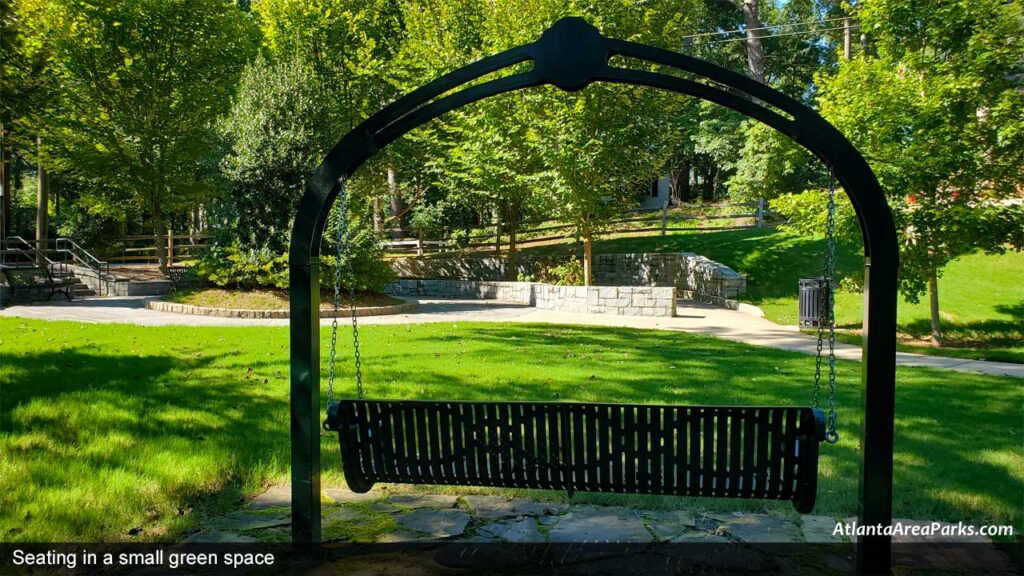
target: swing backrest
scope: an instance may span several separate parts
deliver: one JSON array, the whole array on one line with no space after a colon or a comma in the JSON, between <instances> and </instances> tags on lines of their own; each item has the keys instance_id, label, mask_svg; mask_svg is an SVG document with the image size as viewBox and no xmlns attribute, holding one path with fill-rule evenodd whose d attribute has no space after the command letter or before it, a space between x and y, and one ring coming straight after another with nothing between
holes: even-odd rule
<instances>
[{"instance_id":1,"label":"swing backrest","mask_svg":"<svg viewBox=\"0 0 1024 576\"><path fill-rule=\"evenodd\" d=\"M332 405L328 426L338 431L346 480L354 491L368 491L375 482L529 488L601 492L792 500L799 511L810 512L815 501L819 445L824 433L824 417L820 410L798 407L684 406L600 403L344 400Z\"/></svg>"}]
</instances>

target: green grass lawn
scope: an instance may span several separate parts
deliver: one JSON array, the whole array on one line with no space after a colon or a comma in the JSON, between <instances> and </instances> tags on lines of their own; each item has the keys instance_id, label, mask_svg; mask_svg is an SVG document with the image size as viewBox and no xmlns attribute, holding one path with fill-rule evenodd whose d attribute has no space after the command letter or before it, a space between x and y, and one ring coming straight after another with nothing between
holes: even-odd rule
<instances>
[{"instance_id":1,"label":"green grass lawn","mask_svg":"<svg viewBox=\"0 0 1024 576\"><path fill-rule=\"evenodd\" d=\"M173 540L196 528L200 518L234 509L268 482L286 478L288 467L288 336L286 328L210 328L114 326L0 319L0 541ZM581 400L714 404L807 404L811 393L812 357L681 333L572 326L444 323L406 326L367 326L361 329L364 370L370 397L411 398ZM1022 526L1021 495L1024 491L1023 392L1019 380L903 367L898 371L895 514L900 517ZM844 517L856 513L860 405L859 364L839 362L840 445L823 447L817 513ZM744 510L794 514L788 503L581 494L574 501L726 511ZM335 436L323 436L325 483L342 483ZM340 394L352 394L352 382L342 382ZM543 493L546 498L565 499L562 493Z\"/></svg>"},{"instance_id":2,"label":"green grass lawn","mask_svg":"<svg viewBox=\"0 0 1024 576\"><path fill-rule=\"evenodd\" d=\"M901 350L958 357L1024 363L1024 252L1011 252L1001 255L973 254L959 258L948 265L939 281L940 308L947 345L937 349L930 345L930 315L925 294L917 304L901 299L898 311ZM757 229L710 233L679 232L665 236L625 237L604 239L595 243L595 253L692 251L727 265L747 276L747 293L739 299L761 306L771 321L792 325L797 323L798 278L816 276L820 271L824 250L824 239L809 239L776 229ZM836 299L836 322L845 332L839 339L859 345L864 296L858 292L840 292ZM837 270L841 278L861 272L863 265L862 246L844 243L837 249ZM551 254L565 251L568 245L540 247L537 252Z\"/></svg>"}]
</instances>

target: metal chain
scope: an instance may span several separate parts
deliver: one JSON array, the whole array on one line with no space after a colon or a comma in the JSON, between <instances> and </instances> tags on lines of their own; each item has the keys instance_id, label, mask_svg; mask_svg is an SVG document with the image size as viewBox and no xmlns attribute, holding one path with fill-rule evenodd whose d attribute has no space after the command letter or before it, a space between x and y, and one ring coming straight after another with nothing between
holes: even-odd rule
<instances>
[{"instance_id":1,"label":"metal chain","mask_svg":"<svg viewBox=\"0 0 1024 576\"><path fill-rule=\"evenodd\" d=\"M816 357L812 406L817 407L819 403L822 357L824 345L824 334L827 322L828 334L828 408L826 430L826 442L833 444L839 441L837 429L836 389L835 323L834 312L835 258L835 180L830 172L828 195L825 245L825 255L819 288L819 318L817 334ZM823 317L822 311L827 312L827 317Z\"/></svg>"},{"instance_id":2,"label":"metal chain","mask_svg":"<svg viewBox=\"0 0 1024 576\"><path fill-rule=\"evenodd\" d=\"M343 261L347 261L350 291L350 313L353 329L353 339L357 394L358 399L363 399L363 389L355 298L355 276L353 260L350 248L350 240L348 216L348 195L344 180L340 180L339 185L339 214L337 228L337 239L336 262L334 280L333 309L328 386L328 403L333 402L333 387L336 371L336 364L338 321L340 310L340 302Z\"/></svg>"},{"instance_id":3,"label":"metal chain","mask_svg":"<svg viewBox=\"0 0 1024 576\"><path fill-rule=\"evenodd\" d=\"M333 313L331 329L331 337L329 361L328 390L328 404L333 403L333 390L336 371L337 340L338 330L338 322L340 303L341 264L342 250L342 232L343 228L341 223L345 218L340 216L336 236L337 252L333 288ZM341 190L340 194L344 198L345 194L345 190L343 181L339 183Z\"/></svg>"}]
</instances>

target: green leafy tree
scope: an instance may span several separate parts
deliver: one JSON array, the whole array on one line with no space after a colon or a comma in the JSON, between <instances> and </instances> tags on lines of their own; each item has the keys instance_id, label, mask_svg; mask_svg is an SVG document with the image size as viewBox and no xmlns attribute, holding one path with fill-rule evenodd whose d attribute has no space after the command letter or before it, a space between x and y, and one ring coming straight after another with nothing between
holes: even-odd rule
<instances>
[{"instance_id":1,"label":"green leafy tree","mask_svg":"<svg viewBox=\"0 0 1024 576\"><path fill-rule=\"evenodd\" d=\"M63 131L61 140L64 172L92 188L97 195L112 203L128 201L144 211L157 239L157 256L162 270L167 264L165 237L169 212L193 206L210 192L209 184L198 178L201 160L216 151L216 140L210 125L226 108L240 70L255 48L255 30L247 16L232 3L221 0L141 0L130 2L111 0L54 0L53 56L64 84L64 109L55 120Z\"/></svg>"},{"instance_id":2,"label":"green leafy tree","mask_svg":"<svg viewBox=\"0 0 1024 576\"><path fill-rule=\"evenodd\" d=\"M443 170L441 177L445 183L449 201L490 209L497 216L508 239L509 276L513 279L517 269L517 234L525 218L541 213L552 206L551 198L542 192L540 172L544 169L544 160L530 141L530 119L519 107L524 98L520 93L494 98L472 108L453 122L451 132L454 142L440 166Z\"/></svg>"},{"instance_id":3,"label":"green leafy tree","mask_svg":"<svg viewBox=\"0 0 1024 576\"><path fill-rule=\"evenodd\" d=\"M635 200L637 192L658 176L665 161L657 144L659 135L653 109L644 109L658 101L643 89L617 86L595 85L576 93L547 93L534 106L535 121L531 130L530 140L547 167L543 175L544 187L553 198L553 212L572 224L583 245L584 279L588 286L592 280L593 242L611 217L619 212L624 205Z\"/></svg>"},{"instance_id":4,"label":"green leafy tree","mask_svg":"<svg viewBox=\"0 0 1024 576\"><path fill-rule=\"evenodd\" d=\"M329 148L341 135L345 121L331 101L332 91L306 60L299 56L278 63L260 57L245 70L229 112L218 125L227 150L220 166L228 183L227 192L216 199L211 210L213 226L221 244L230 245L235 241L255 249L265 249L276 254L283 253L288 245L292 221L307 178L318 165Z\"/></svg>"},{"instance_id":5,"label":"green leafy tree","mask_svg":"<svg viewBox=\"0 0 1024 576\"><path fill-rule=\"evenodd\" d=\"M273 61L281 61L299 58L310 65L329 92L324 104L345 130L350 129L396 97L401 88L404 64L399 55L406 37L404 19L419 9L413 4L406 5L398 0L260 0L252 5L258 17L266 51ZM401 186L398 153L392 148L381 154L357 174L350 188L361 202L374 206L373 220L376 230L385 225L400 224L407 207L401 196L416 189ZM393 217L386 222L383 199L388 197Z\"/></svg>"},{"instance_id":6,"label":"green leafy tree","mask_svg":"<svg viewBox=\"0 0 1024 576\"><path fill-rule=\"evenodd\" d=\"M878 57L865 56L841 63L835 73L819 78L822 113L857 145L867 158L889 196L901 233L901 292L913 302L926 292L929 296L933 341L942 343L937 280L944 266L955 257L977 250L998 251L1023 245L1024 210L1010 198L1019 198L1024 182L1020 161L1024 154L1024 95L1015 74L1024 58L1024 43L1008 40L1021 37L1020 9L999 0L953 0L946 2L871 0L860 3L862 26L870 32Z\"/></svg>"},{"instance_id":7,"label":"green leafy tree","mask_svg":"<svg viewBox=\"0 0 1024 576\"><path fill-rule=\"evenodd\" d=\"M807 189L809 183L824 181L821 164L806 150L784 135L766 125L748 120L744 125L744 137L733 175L728 180L730 198L740 201L754 201L760 198L771 200L782 194L797 194Z\"/></svg>"}]
</instances>

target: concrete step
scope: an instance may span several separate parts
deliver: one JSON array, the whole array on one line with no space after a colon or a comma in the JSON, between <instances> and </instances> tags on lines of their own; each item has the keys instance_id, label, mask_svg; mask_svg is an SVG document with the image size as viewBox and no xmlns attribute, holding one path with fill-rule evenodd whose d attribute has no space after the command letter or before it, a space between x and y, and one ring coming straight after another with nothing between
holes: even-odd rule
<instances>
[{"instance_id":1,"label":"concrete step","mask_svg":"<svg viewBox=\"0 0 1024 576\"><path fill-rule=\"evenodd\" d=\"M96 292L89 286L79 279L72 277L74 281L72 285L72 294L76 297L97 296Z\"/></svg>"}]
</instances>

